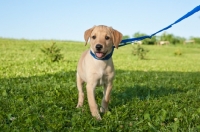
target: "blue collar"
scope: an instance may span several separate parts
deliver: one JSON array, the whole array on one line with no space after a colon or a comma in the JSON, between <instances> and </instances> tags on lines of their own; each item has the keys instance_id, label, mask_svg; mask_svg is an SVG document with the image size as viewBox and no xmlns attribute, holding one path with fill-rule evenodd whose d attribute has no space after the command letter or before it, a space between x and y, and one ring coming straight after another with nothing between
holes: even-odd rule
<instances>
[{"instance_id":1,"label":"blue collar","mask_svg":"<svg viewBox=\"0 0 200 132\"><path fill-rule=\"evenodd\" d=\"M96 56L90 49L90 55L91 53L92 57L98 60L107 60L111 58L114 50L114 45L111 52L112 53L110 53L103 58L100 58L96 57Z\"/></svg>"}]
</instances>

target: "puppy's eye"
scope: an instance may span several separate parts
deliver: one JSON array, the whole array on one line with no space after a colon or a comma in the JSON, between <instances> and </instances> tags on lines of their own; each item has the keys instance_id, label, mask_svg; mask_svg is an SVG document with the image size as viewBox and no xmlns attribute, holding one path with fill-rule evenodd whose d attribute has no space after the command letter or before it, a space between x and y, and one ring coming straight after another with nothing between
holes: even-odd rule
<instances>
[{"instance_id":1,"label":"puppy's eye","mask_svg":"<svg viewBox=\"0 0 200 132\"><path fill-rule=\"evenodd\" d=\"M105 37L106 40L110 39L110 37L106 36Z\"/></svg>"},{"instance_id":2,"label":"puppy's eye","mask_svg":"<svg viewBox=\"0 0 200 132\"><path fill-rule=\"evenodd\" d=\"M92 39L96 39L96 36L92 36Z\"/></svg>"}]
</instances>

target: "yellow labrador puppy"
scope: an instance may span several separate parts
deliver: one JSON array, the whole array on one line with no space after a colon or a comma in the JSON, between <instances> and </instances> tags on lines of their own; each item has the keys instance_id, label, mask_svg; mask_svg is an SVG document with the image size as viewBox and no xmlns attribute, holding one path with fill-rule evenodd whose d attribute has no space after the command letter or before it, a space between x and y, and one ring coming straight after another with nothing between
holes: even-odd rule
<instances>
[{"instance_id":1,"label":"yellow labrador puppy","mask_svg":"<svg viewBox=\"0 0 200 132\"><path fill-rule=\"evenodd\" d=\"M90 49L84 52L81 57L78 63L77 72L77 85L79 94L77 108L82 106L84 100L83 83L86 82L86 86L88 101L90 109L92 116L96 117L99 120L101 120L101 117L99 113L98 107L95 100L95 90L96 86L102 85L104 88L104 93L102 102L100 110L100 112L106 112L108 109L108 105L114 77L114 67L112 59L112 55L114 48L118 48L118 46L122 39L122 34L116 30L111 27L104 26L102 25L98 25L100 26L95 26L85 31L84 38L87 45L87 43L90 37Z\"/></svg>"}]
</instances>

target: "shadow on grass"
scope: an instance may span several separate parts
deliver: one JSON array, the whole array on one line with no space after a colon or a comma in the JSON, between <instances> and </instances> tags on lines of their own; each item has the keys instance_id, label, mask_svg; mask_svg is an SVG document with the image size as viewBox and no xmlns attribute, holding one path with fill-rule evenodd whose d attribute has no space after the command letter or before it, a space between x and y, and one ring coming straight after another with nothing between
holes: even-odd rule
<instances>
[{"instance_id":1,"label":"shadow on grass","mask_svg":"<svg viewBox=\"0 0 200 132\"><path fill-rule=\"evenodd\" d=\"M164 72L152 71L148 72L140 71L130 71L116 70L116 73L112 95L120 101L122 99L128 101L134 98L138 98L141 100L152 98L150 97L157 98L164 96L168 96L170 94L184 93L189 91L194 90L200 87L199 76L200 78L200 72ZM13 94L21 92L23 94L20 96L27 96L25 93L29 91L29 90L36 94L43 95L43 90L52 91L56 92L56 90L68 97L72 96L72 100L76 102L77 93L76 82L76 71L64 72L65 71L54 74L48 74L40 76L23 77L11 78L0 78L0 93L5 96L9 96L10 92ZM96 92L97 96L102 96L102 88L97 88Z\"/></svg>"},{"instance_id":2,"label":"shadow on grass","mask_svg":"<svg viewBox=\"0 0 200 132\"><path fill-rule=\"evenodd\" d=\"M126 104L128 102L136 98L140 100L157 99L161 97L167 96L175 94L179 94L186 93L190 91L194 91L200 88L200 84L199 80L200 72L164 72L152 71L148 72L140 71L127 71L117 70L116 73L116 77L114 83L114 87L112 93L113 102L114 102L115 106Z\"/></svg>"},{"instance_id":3,"label":"shadow on grass","mask_svg":"<svg viewBox=\"0 0 200 132\"><path fill-rule=\"evenodd\" d=\"M57 130L61 130L64 128L73 126L71 120L77 120L79 117L83 119L82 114L78 115L74 114L74 112L77 101L78 94L76 86L76 71L72 71L68 72L61 72L54 74L48 74L40 76L23 77L11 78L0 78L0 92L1 96L0 101L0 107L1 115L0 113L1 124L7 124L7 127L14 126L16 127L19 123L28 125L30 127L39 124L45 128L48 123L48 128L53 128L56 123ZM116 70L116 76L114 81L114 85L111 97L112 99L110 104L110 108L119 107L125 104L128 104L131 100L136 99L142 100L157 99L167 96L177 94L188 93L186 92L194 91L200 88L200 81L199 83L200 72L164 72L152 71L148 72L140 71L130 71ZM99 105L102 98L102 89L97 87L96 93L96 97ZM87 99L85 99L85 103L84 107L87 108L89 117L90 117L89 109L88 108ZM82 111L78 110L79 114Z\"/></svg>"}]
</instances>

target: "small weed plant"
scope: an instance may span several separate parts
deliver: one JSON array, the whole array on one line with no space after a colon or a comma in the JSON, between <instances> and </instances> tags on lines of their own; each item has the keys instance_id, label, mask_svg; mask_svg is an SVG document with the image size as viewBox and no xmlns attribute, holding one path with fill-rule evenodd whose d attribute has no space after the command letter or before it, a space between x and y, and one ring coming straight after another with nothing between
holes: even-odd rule
<instances>
[{"instance_id":1,"label":"small weed plant","mask_svg":"<svg viewBox=\"0 0 200 132\"><path fill-rule=\"evenodd\" d=\"M43 48L41 48L41 50L47 57L48 55L48 59L49 58L51 62L57 62L63 59L63 57L64 59L63 54L60 53L61 49L56 46L56 42L53 42L51 46L45 47L47 46L43 46Z\"/></svg>"},{"instance_id":2,"label":"small weed plant","mask_svg":"<svg viewBox=\"0 0 200 132\"><path fill-rule=\"evenodd\" d=\"M135 46L137 47L133 46L133 50L132 53L134 56L138 56L139 59L145 59L146 57L147 52L149 52L149 50L143 48L143 47L139 45Z\"/></svg>"},{"instance_id":3,"label":"small weed plant","mask_svg":"<svg viewBox=\"0 0 200 132\"><path fill-rule=\"evenodd\" d=\"M182 54L181 50L179 49L175 51L174 54L176 56L181 56Z\"/></svg>"}]
</instances>

